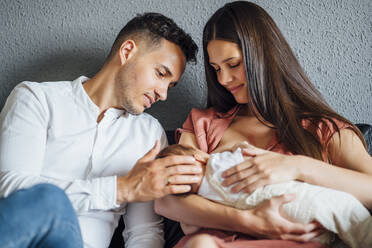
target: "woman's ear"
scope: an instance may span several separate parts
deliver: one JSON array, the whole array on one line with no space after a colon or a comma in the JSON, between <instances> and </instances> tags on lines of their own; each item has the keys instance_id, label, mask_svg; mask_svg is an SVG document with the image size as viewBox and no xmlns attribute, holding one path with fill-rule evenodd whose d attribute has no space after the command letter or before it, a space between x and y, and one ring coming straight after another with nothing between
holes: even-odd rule
<instances>
[{"instance_id":1,"label":"woman's ear","mask_svg":"<svg viewBox=\"0 0 372 248\"><path fill-rule=\"evenodd\" d=\"M127 40L123 42L119 49L119 56L121 65L124 65L130 58L134 56L134 55L137 51L137 46L134 40Z\"/></svg>"}]
</instances>

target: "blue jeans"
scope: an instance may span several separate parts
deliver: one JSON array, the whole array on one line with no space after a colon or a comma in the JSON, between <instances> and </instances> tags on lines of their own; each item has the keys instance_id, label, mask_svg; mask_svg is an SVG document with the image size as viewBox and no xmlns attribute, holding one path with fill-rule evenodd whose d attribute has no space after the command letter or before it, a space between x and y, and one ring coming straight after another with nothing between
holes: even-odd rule
<instances>
[{"instance_id":1,"label":"blue jeans","mask_svg":"<svg viewBox=\"0 0 372 248\"><path fill-rule=\"evenodd\" d=\"M49 247L58 248L83 247L80 229L76 215L69 200L64 192L57 187L49 184L40 184L30 188L17 191L4 198L0 198L0 247L5 248L18 247L16 248L36 247L44 248Z\"/></svg>"}]
</instances>

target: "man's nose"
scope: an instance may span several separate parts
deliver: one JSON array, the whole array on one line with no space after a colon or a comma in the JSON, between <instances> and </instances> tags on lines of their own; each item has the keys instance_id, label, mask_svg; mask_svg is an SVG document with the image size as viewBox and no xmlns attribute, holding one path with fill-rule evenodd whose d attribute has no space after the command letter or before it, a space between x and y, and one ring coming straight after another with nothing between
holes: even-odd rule
<instances>
[{"instance_id":1,"label":"man's nose","mask_svg":"<svg viewBox=\"0 0 372 248\"><path fill-rule=\"evenodd\" d=\"M168 87L160 87L162 88L158 88L155 92L157 100L165 101L167 98Z\"/></svg>"}]
</instances>

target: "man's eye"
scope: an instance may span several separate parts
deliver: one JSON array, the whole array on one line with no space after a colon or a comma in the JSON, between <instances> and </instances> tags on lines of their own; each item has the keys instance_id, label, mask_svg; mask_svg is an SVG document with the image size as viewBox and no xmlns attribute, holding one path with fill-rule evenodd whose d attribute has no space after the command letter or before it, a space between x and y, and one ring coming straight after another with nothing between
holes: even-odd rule
<instances>
[{"instance_id":1,"label":"man's eye","mask_svg":"<svg viewBox=\"0 0 372 248\"><path fill-rule=\"evenodd\" d=\"M160 71L157 71L158 76L162 78L166 75Z\"/></svg>"}]
</instances>

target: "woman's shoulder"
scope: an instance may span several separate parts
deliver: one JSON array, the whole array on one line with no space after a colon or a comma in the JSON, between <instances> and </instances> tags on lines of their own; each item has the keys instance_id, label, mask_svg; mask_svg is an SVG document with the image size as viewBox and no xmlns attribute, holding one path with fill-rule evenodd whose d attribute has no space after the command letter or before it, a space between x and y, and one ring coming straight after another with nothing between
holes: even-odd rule
<instances>
[{"instance_id":1,"label":"woman's shoulder","mask_svg":"<svg viewBox=\"0 0 372 248\"><path fill-rule=\"evenodd\" d=\"M350 124L345 121L335 118L327 118L323 117L325 118L307 118L303 119L301 123L304 129L313 134L317 136L320 141L324 144L327 144L329 140L333 135L336 132L343 129L347 128L351 128L351 124Z\"/></svg>"},{"instance_id":2,"label":"woman's shoulder","mask_svg":"<svg viewBox=\"0 0 372 248\"><path fill-rule=\"evenodd\" d=\"M304 128L307 129L315 129L322 130L335 131L338 129L342 129L350 126L350 124L342 120L340 120L336 118L328 118L322 117L324 118L306 118L302 119L301 123Z\"/></svg>"}]
</instances>

